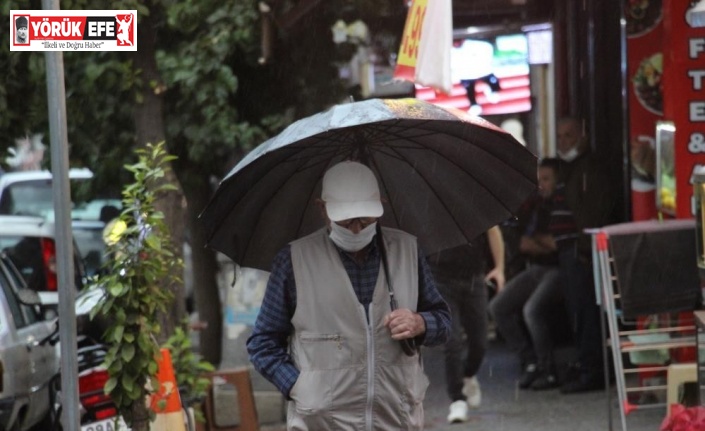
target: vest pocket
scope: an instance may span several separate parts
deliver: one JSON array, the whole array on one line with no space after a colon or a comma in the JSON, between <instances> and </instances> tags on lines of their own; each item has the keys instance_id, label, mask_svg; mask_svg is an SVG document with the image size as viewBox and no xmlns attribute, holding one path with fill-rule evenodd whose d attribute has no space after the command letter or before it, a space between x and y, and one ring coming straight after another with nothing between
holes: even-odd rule
<instances>
[{"instance_id":1,"label":"vest pocket","mask_svg":"<svg viewBox=\"0 0 705 431\"><path fill-rule=\"evenodd\" d=\"M290 396L293 400L288 403L287 419L288 425L288 429L297 430L318 430L331 429L327 424L331 402L330 379L332 377L330 371L302 371L290 392Z\"/></svg>"},{"instance_id":2,"label":"vest pocket","mask_svg":"<svg viewBox=\"0 0 705 431\"><path fill-rule=\"evenodd\" d=\"M346 368L350 366L352 353L349 344L346 339L339 334L326 334L306 332L299 336L299 349L297 358L298 364L301 370L326 370Z\"/></svg>"},{"instance_id":3,"label":"vest pocket","mask_svg":"<svg viewBox=\"0 0 705 431\"><path fill-rule=\"evenodd\" d=\"M417 366L415 367L405 367L405 374L407 375L408 389L409 390L406 409L408 414L408 421L407 425L409 430L423 430L424 416L423 403L426 391L429 385L428 377L425 374L422 367Z\"/></svg>"}]
</instances>

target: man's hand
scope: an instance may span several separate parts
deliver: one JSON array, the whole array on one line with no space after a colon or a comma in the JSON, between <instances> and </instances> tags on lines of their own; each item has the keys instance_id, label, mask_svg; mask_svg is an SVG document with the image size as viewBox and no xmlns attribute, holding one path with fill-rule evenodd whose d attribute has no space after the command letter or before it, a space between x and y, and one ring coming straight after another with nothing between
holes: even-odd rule
<instances>
[{"instance_id":1,"label":"man's hand","mask_svg":"<svg viewBox=\"0 0 705 431\"><path fill-rule=\"evenodd\" d=\"M422 316L407 309L397 309L385 316L384 325L388 327L394 340L399 340L412 338L425 333L426 329L425 321Z\"/></svg>"}]
</instances>

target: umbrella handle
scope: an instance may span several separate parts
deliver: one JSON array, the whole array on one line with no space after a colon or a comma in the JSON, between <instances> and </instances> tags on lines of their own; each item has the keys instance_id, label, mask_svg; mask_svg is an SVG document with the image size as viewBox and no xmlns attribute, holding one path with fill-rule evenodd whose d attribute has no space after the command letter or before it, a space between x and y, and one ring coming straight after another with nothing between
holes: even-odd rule
<instances>
[{"instance_id":1,"label":"umbrella handle","mask_svg":"<svg viewBox=\"0 0 705 431\"><path fill-rule=\"evenodd\" d=\"M387 284L386 282L390 298L390 309L393 311L397 309L398 305L395 297L389 272L386 248L383 240L381 227L378 222L376 229L378 245ZM413 356L418 352L419 348L416 344L415 338L408 338L408 339L399 340L403 351L407 356Z\"/></svg>"}]
</instances>

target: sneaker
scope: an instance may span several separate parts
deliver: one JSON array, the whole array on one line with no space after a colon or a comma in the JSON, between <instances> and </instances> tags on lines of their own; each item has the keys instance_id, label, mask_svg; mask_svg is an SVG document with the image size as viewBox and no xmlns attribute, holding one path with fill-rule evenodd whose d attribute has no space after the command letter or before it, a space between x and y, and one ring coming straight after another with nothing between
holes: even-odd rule
<instances>
[{"instance_id":1,"label":"sneaker","mask_svg":"<svg viewBox=\"0 0 705 431\"><path fill-rule=\"evenodd\" d=\"M539 375L539 370L537 364L532 363L527 365L519 380L518 384L520 389L525 389L529 388L534 381Z\"/></svg>"},{"instance_id":2,"label":"sneaker","mask_svg":"<svg viewBox=\"0 0 705 431\"><path fill-rule=\"evenodd\" d=\"M546 390L556 388L560 385L555 374L550 372L541 372L531 384L530 388L537 391Z\"/></svg>"},{"instance_id":3,"label":"sneaker","mask_svg":"<svg viewBox=\"0 0 705 431\"><path fill-rule=\"evenodd\" d=\"M468 406L472 408L478 408L481 403L481 392L480 385L476 377L475 376L468 378L464 378L464 384L462 392L466 397Z\"/></svg>"},{"instance_id":4,"label":"sneaker","mask_svg":"<svg viewBox=\"0 0 705 431\"><path fill-rule=\"evenodd\" d=\"M468 421L468 406L466 400L458 400L453 402L450 406L449 411L447 418L448 423L460 423Z\"/></svg>"}]
</instances>

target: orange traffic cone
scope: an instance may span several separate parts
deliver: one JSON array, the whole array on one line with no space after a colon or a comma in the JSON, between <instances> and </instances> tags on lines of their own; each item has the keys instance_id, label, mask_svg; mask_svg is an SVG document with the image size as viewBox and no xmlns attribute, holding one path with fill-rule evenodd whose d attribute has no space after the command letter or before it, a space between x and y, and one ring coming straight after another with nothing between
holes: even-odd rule
<instances>
[{"instance_id":1,"label":"orange traffic cone","mask_svg":"<svg viewBox=\"0 0 705 431\"><path fill-rule=\"evenodd\" d=\"M158 362L158 366L157 379L160 385L158 389L152 396L150 407L156 414L156 419L150 424L150 431L185 431L185 424L179 392L172 365L169 349L161 348L161 357Z\"/></svg>"}]
</instances>

